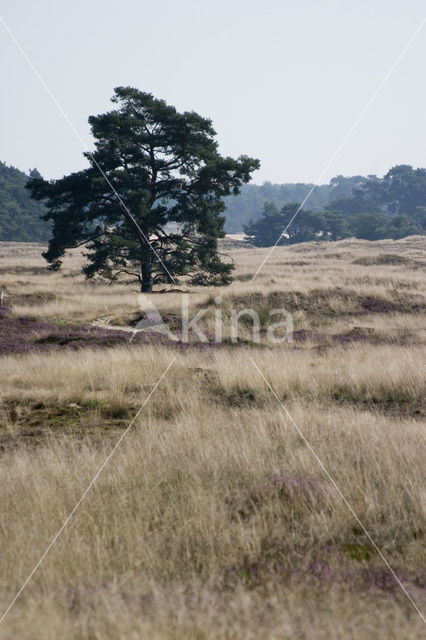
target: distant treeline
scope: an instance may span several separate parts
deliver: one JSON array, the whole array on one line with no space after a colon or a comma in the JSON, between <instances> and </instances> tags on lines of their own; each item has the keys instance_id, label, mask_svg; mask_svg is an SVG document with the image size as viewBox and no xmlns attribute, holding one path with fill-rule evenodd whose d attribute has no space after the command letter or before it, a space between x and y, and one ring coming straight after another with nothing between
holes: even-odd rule
<instances>
[{"instance_id":1,"label":"distant treeline","mask_svg":"<svg viewBox=\"0 0 426 640\"><path fill-rule=\"evenodd\" d=\"M226 218L225 229L227 233L241 233L250 220L255 220L261 217L265 202L272 203L280 208L284 205L290 203L302 203L313 187L313 184L301 183L273 184L266 181L262 186L251 184L243 185L239 195L225 198L226 208L225 214ZM310 196L307 205L310 210L316 212L324 210L332 199L345 198L352 196L353 189L361 186L368 178L361 176L346 177L338 176L331 180L329 184L315 187Z\"/></svg>"},{"instance_id":2,"label":"distant treeline","mask_svg":"<svg viewBox=\"0 0 426 640\"><path fill-rule=\"evenodd\" d=\"M276 243L283 244L290 244L314 240L337 240L352 236L363 239L374 240L389 238L398 239L409 235L426 234L426 168L413 169L410 165L400 165L391 169L382 179L372 176L362 179L356 178L358 184L354 185L349 195L332 190L332 195L322 211L314 211L310 197L307 206L301 209L297 202L284 204L279 208L273 201L264 202L261 216L243 226L245 232L255 246L270 246ZM331 181L331 185L341 178L339 177Z\"/></svg>"},{"instance_id":3,"label":"distant treeline","mask_svg":"<svg viewBox=\"0 0 426 640\"><path fill-rule=\"evenodd\" d=\"M24 188L30 177L41 177L36 169L32 170L28 175L12 166L8 166L0 160L0 241L35 242L46 242L50 236L50 225L40 218L46 211L43 204L32 199L30 193Z\"/></svg>"},{"instance_id":4,"label":"distant treeline","mask_svg":"<svg viewBox=\"0 0 426 640\"><path fill-rule=\"evenodd\" d=\"M352 236L366 239L399 238L408 235L426 233L426 168L413 169L410 165L397 165L382 178L371 176L334 177L329 184L315 187L304 207L279 243L290 243L322 238L331 240ZM275 243L282 231L312 188L313 184L274 184L266 182L261 186L250 184L242 186L240 195L225 198L226 208L226 233L247 233L253 243L262 246ZM31 197L25 186L30 177L41 177L35 168L27 174L0 161L0 241L48 242L50 235L50 225L40 218L46 213L44 205Z\"/></svg>"}]
</instances>

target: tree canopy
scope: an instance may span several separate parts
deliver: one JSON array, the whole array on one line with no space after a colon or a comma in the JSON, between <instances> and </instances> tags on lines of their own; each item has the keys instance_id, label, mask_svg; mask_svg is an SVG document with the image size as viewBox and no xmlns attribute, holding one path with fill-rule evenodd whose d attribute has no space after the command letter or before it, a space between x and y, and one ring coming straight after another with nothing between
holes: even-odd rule
<instances>
[{"instance_id":1,"label":"tree canopy","mask_svg":"<svg viewBox=\"0 0 426 640\"><path fill-rule=\"evenodd\" d=\"M66 248L86 245L87 263L83 270L88 278L98 274L114 279L121 273L131 274L140 281L141 291L151 291L153 283L170 280L174 275L187 275L195 282L204 284L229 282L232 265L224 262L218 252L218 239L224 235L224 196L238 193L241 185L249 181L252 172L260 166L258 160L243 155L236 159L220 156L212 122L194 112L179 113L174 107L148 93L129 87L117 87L111 100L118 108L103 114L89 117L89 121L95 142L95 152L84 154L89 163L89 168L49 182L39 178L30 180L27 186L33 197L46 202L47 212L45 219L53 222L53 235L44 256L53 268L59 268Z\"/></svg>"}]
</instances>

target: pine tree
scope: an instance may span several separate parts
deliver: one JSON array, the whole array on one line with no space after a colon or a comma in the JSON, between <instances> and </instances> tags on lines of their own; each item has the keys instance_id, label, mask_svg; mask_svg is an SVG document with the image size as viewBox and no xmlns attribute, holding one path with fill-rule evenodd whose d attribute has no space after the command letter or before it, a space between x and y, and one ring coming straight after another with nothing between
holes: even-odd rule
<instances>
[{"instance_id":1,"label":"pine tree","mask_svg":"<svg viewBox=\"0 0 426 640\"><path fill-rule=\"evenodd\" d=\"M218 252L218 239L224 235L223 196L238 193L241 185L249 181L252 172L259 167L259 161L245 156L235 159L220 156L212 122L194 112L180 113L173 107L147 93L128 87L115 88L112 101L118 108L104 114L89 117L89 121L95 142L95 152L84 154L89 162L89 168L50 182L37 178L30 180L28 186L34 199L45 200L48 211L45 219L53 221L53 235L44 256L54 269L59 268L66 248L85 245L88 262L83 270L88 278L98 274L115 279L120 273L133 274L139 281L142 291L149 292L155 282L166 281L176 275L187 275L200 284L229 283L232 265L222 261Z\"/></svg>"}]
</instances>

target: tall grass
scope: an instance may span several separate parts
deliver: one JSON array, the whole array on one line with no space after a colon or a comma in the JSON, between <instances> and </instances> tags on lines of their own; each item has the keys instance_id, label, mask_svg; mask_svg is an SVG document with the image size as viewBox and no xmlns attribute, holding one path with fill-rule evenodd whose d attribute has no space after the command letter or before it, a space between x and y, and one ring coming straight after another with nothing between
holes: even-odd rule
<instances>
[{"instance_id":1,"label":"tall grass","mask_svg":"<svg viewBox=\"0 0 426 640\"><path fill-rule=\"evenodd\" d=\"M425 363L421 314L411 311L351 317L342 294L337 314L316 331L332 334L347 332L360 324L394 339L386 343L318 344L308 341L260 348L145 345L6 355L0 359L0 539L0 614L5 610L173 358L172 366L0 626L0 636L9 639L227 639L422 639L425 625L253 365L255 361L419 607L426 607L424 417ZM348 241L322 248L316 244L278 251L252 290L244 278L220 293L231 301L239 296L286 292L294 280L294 291L309 293L321 285L336 302L346 279L357 295L397 300L396 281L406 281L408 294L422 295L424 286L417 270L395 264L352 265L352 261L373 251L378 254L393 251L421 260L420 247L415 239L390 245ZM39 290L59 296L48 302L22 298L10 311L65 322L88 322L102 315L124 318L134 312L131 295L114 287L86 285L76 273L80 257L72 255L64 274L13 273L18 260L9 254L0 259L0 268L9 265L6 290L19 296ZM256 271L261 251L235 250L240 275ZM177 314L178 295L153 296L160 307ZM219 291L196 289L190 296L200 306ZM386 280L386 285L356 282L361 276ZM412 336L407 345L397 340L403 328ZM297 260L310 263L288 270L284 263ZM300 315L300 328L311 327L307 313ZM39 265L33 254L23 266ZM325 257L336 252L344 257Z\"/></svg>"}]
</instances>

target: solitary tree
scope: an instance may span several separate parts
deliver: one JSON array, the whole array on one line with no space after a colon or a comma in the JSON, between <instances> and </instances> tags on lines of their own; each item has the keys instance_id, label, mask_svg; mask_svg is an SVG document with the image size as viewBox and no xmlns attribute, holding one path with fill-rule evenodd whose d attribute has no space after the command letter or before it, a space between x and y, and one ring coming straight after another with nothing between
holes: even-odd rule
<instances>
[{"instance_id":1,"label":"solitary tree","mask_svg":"<svg viewBox=\"0 0 426 640\"><path fill-rule=\"evenodd\" d=\"M27 187L34 198L46 201L47 213L44 219L53 221L53 235L44 256L54 270L59 268L66 249L85 245L88 262L82 271L90 278L97 273L112 279L122 273L134 275L139 280L142 292L151 292L153 283L173 280L173 275L187 275L200 284L229 283L232 265L222 261L218 251L218 238L224 237L223 196L238 193L241 184L248 182L253 171L259 167L259 161L245 156L234 159L220 156L211 121L193 112L178 113L175 108L147 93L128 87L114 89L113 103L118 107L107 113L88 118L96 145L94 152L84 154L90 164L89 168L53 181L36 178L29 181Z\"/></svg>"}]
</instances>

